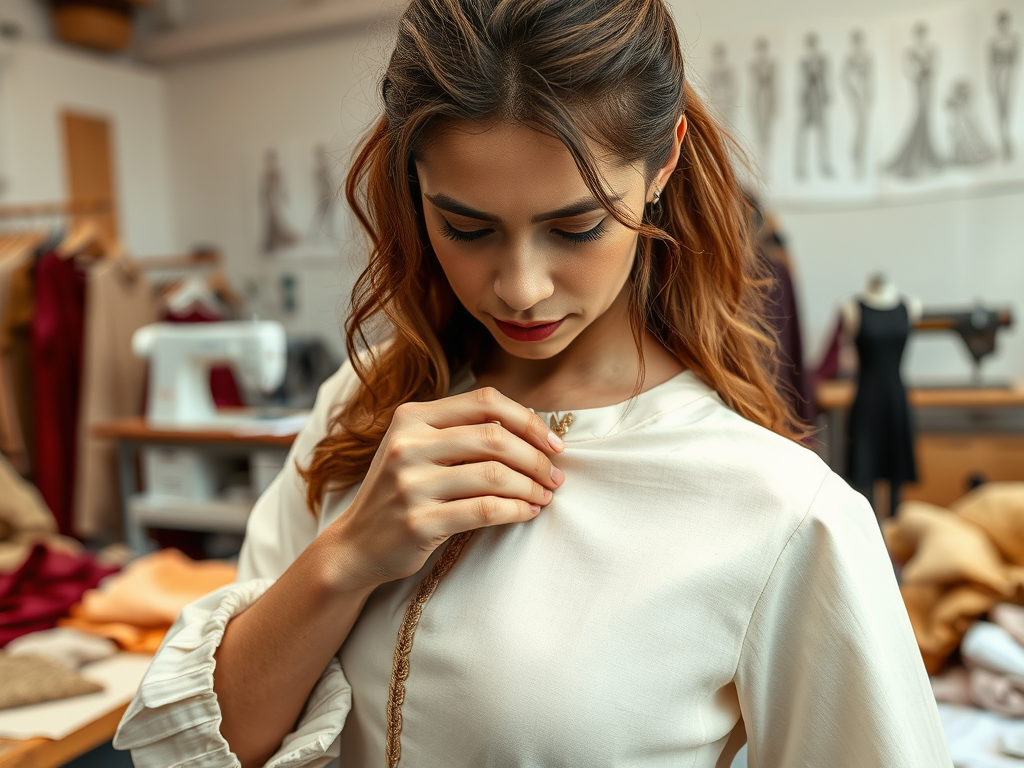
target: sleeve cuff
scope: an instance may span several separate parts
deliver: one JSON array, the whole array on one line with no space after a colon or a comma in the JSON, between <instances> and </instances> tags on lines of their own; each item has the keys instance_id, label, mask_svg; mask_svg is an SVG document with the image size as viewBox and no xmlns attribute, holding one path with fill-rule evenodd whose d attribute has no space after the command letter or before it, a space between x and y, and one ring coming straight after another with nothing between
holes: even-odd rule
<instances>
[{"instance_id":1,"label":"sleeve cuff","mask_svg":"<svg viewBox=\"0 0 1024 768\"><path fill-rule=\"evenodd\" d=\"M213 686L214 656L229 621L255 603L274 581L262 579L229 585L187 606L167 635L120 724L113 743L117 749L130 750L136 768L240 768L240 763L220 733L221 714ZM329 663L313 691L295 730L285 737L277 753L267 762L267 768L319 768L338 756L338 738L351 706L351 690L336 656Z\"/></svg>"}]
</instances>

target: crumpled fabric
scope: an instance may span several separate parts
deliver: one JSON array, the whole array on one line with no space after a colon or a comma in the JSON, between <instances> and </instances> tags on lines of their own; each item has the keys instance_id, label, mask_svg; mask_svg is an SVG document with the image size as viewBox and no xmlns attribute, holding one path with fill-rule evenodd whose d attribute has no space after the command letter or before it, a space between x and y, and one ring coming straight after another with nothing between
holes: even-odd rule
<instances>
[{"instance_id":1,"label":"crumpled fabric","mask_svg":"<svg viewBox=\"0 0 1024 768\"><path fill-rule=\"evenodd\" d=\"M5 651L9 657L26 655L47 658L70 669L77 669L86 664L112 657L118 650L117 645L109 639L98 637L67 628L55 628L27 634L13 640L6 646Z\"/></svg>"},{"instance_id":2,"label":"crumpled fabric","mask_svg":"<svg viewBox=\"0 0 1024 768\"><path fill-rule=\"evenodd\" d=\"M892 559L901 565L901 592L927 669L930 674L938 674L974 623L1001 602L1024 604L1024 483L988 483L974 490L947 509L920 501L906 501L900 505L897 516L882 522L883 535Z\"/></svg>"},{"instance_id":3,"label":"crumpled fabric","mask_svg":"<svg viewBox=\"0 0 1024 768\"><path fill-rule=\"evenodd\" d=\"M86 591L97 586L102 579L116 572L118 568L100 564L87 553L71 554L54 550L42 544L36 544L21 567L10 574L0 574L0 647L4 647L12 640L20 636L54 627L59 619L67 614L71 606L80 600Z\"/></svg>"},{"instance_id":4,"label":"crumpled fabric","mask_svg":"<svg viewBox=\"0 0 1024 768\"><path fill-rule=\"evenodd\" d=\"M61 620L59 625L114 640L123 650L154 653L167 631L186 605L234 581L238 568L232 563L214 560L194 561L178 550L164 549L144 556L128 564L121 573L105 582L101 588L86 592L79 603L71 608L69 617Z\"/></svg>"}]
</instances>

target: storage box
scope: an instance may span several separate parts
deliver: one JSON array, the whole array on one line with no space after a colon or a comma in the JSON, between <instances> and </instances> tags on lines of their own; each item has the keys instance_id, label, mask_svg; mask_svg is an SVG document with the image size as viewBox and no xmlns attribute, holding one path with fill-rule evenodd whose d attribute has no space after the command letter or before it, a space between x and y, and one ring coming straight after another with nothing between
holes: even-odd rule
<instances>
[{"instance_id":1,"label":"storage box","mask_svg":"<svg viewBox=\"0 0 1024 768\"><path fill-rule=\"evenodd\" d=\"M149 496L199 500L206 500L215 498L217 494L217 479L215 467L209 456L191 449L158 447L142 449L141 453L144 490Z\"/></svg>"}]
</instances>

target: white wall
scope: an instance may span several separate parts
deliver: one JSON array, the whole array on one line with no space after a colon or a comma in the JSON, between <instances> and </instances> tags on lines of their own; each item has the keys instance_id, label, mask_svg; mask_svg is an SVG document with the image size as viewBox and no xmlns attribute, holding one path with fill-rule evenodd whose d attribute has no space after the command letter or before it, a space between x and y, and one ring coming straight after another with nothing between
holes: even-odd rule
<instances>
[{"instance_id":1,"label":"white wall","mask_svg":"<svg viewBox=\"0 0 1024 768\"><path fill-rule=\"evenodd\" d=\"M50 202L68 199L61 114L66 109L103 117L111 121L113 132L113 158L121 238L131 254L148 255L169 253L175 246L168 164L164 83L160 75L133 65L44 43L27 41L14 44L0 60L0 81L2 88L3 151L0 172L6 182L3 203Z\"/></svg>"},{"instance_id":2,"label":"white wall","mask_svg":"<svg viewBox=\"0 0 1024 768\"><path fill-rule=\"evenodd\" d=\"M251 163L256 152L283 139L317 136L346 151L377 108L376 80L387 54L388 30L371 33L316 40L182 66L167 72L174 198L179 218L179 244L202 240L222 244L234 269L242 273L259 263L253 238ZM979 297L995 303L1012 303L1020 315L1019 299L1024 289L1024 196L1020 193L976 199L956 199L924 204L823 211L784 209L779 212L798 264L806 346L814 359L832 322L837 301L859 289L869 272L883 267L904 290L920 297L927 305L962 304ZM783 26L793 21L920 10L946 4L947 0L861 0L857 4L811 0L669 0L684 38L690 46L704 38L755 28ZM965 375L970 367L960 341L952 337L918 337L911 342L906 368L909 378ZM1024 334L1016 329L1000 337L1001 353L986 370L1024 377ZM338 153L344 165L348 152Z\"/></svg>"},{"instance_id":3,"label":"white wall","mask_svg":"<svg viewBox=\"0 0 1024 768\"><path fill-rule=\"evenodd\" d=\"M377 74L387 52L390 29L379 26L370 31L280 46L260 52L247 52L170 68L166 74L174 196L179 219L179 241L184 245L198 241L216 243L223 249L230 273L243 285L251 281L261 288L263 308L277 300L275 281L292 267L300 280L300 318L277 315L292 331L307 333L319 331L340 352L338 313L350 293L354 272L342 259L304 256L296 259L268 258L259 251L257 216L258 183L256 169L266 147L283 147L307 154L316 143L324 143L337 160L336 173L339 185L356 139L377 112ZM353 250L342 241L333 250L351 256ZM298 184L308 180L289 178L293 198Z\"/></svg>"}]
</instances>

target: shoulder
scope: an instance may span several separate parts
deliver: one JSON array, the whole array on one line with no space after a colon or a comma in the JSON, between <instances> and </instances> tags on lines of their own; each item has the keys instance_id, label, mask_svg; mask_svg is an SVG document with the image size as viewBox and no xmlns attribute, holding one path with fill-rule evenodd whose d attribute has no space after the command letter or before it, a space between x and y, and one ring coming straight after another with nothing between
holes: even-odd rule
<instances>
[{"instance_id":1,"label":"shoulder","mask_svg":"<svg viewBox=\"0 0 1024 768\"><path fill-rule=\"evenodd\" d=\"M666 424L666 446L671 445L667 455L675 470L673 474L704 498L706 504L717 509L725 530L733 530L735 538L757 543L764 553L780 553L797 529L818 517L830 521L833 514L854 515L876 525L864 498L852 489L811 449L750 421L731 410L714 394L702 400L688 416L680 414L676 424Z\"/></svg>"}]
</instances>

